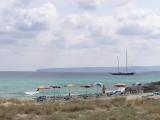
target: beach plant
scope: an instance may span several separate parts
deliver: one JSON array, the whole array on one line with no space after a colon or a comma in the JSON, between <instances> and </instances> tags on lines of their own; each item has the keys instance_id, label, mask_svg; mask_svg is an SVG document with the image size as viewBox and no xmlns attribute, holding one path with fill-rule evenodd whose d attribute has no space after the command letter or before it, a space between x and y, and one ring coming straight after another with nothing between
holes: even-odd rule
<instances>
[{"instance_id":1,"label":"beach plant","mask_svg":"<svg viewBox=\"0 0 160 120\"><path fill-rule=\"evenodd\" d=\"M114 97L116 98L107 99L103 99L75 100L66 102L62 101L52 102L37 103L33 101L25 101L13 99L8 99L10 100L4 99L0 100L0 120L129 120L160 120L160 100L158 99L142 99L128 100L127 101L125 97Z\"/></svg>"}]
</instances>

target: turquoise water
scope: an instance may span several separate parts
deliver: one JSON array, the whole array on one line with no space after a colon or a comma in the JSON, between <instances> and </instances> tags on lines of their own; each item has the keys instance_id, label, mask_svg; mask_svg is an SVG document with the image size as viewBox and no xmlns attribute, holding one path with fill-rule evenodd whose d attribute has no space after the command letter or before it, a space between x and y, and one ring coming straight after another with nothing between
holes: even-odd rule
<instances>
[{"instance_id":1,"label":"turquoise water","mask_svg":"<svg viewBox=\"0 0 160 120\"><path fill-rule=\"evenodd\" d=\"M76 84L76 87L72 88L71 91L72 94L84 94L86 93L86 89L78 87L81 85L88 84L89 84L100 81L104 83L109 90L114 89L113 86L116 83L122 82L128 84L128 85L134 83L138 82L145 83L155 81L159 81L160 79L160 74L138 74L131 76L114 76L104 73L54 73L36 72L0 72L0 97L5 98L28 98L33 96L26 95L25 92L29 92L36 91L37 86L42 86L42 85L46 86L51 85L59 85L63 86L69 83L73 83ZM61 94L68 94L68 89L66 88L62 88L60 89L56 89L54 92L53 90L47 91L42 91L38 94L36 95L46 95L44 94L54 95L55 91L56 95ZM92 88L87 90L88 93L92 93L97 92L97 88ZM100 93L101 89L99 89Z\"/></svg>"}]
</instances>

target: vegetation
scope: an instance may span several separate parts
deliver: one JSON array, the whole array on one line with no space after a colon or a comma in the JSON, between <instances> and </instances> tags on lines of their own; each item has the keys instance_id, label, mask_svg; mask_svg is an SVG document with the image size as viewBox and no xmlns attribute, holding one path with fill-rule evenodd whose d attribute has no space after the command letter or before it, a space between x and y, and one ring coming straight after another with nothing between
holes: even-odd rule
<instances>
[{"instance_id":1,"label":"vegetation","mask_svg":"<svg viewBox=\"0 0 160 120\"><path fill-rule=\"evenodd\" d=\"M150 99L145 99L141 100L141 99L127 101L125 98L121 97L120 98L116 98L108 100L76 100L68 102L63 102L41 103L36 103L33 101L21 101L13 99L7 100L0 100L0 120L152 120L160 120L160 100Z\"/></svg>"}]
</instances>

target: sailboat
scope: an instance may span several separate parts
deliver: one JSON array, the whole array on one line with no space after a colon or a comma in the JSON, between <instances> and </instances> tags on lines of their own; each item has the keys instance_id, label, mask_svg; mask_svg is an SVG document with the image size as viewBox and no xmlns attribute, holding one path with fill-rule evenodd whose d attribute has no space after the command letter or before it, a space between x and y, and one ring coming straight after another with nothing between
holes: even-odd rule
<instances>
[{"instance_id":1,"label":"sailboat","mask_svg":"<svg viewBox=\"0 0 160 120\"><path fill-rule=\"evenodd\" d=\"M117 67L118 71L119 72L113 73L110 74L114 75L134 75L136 73L132 72L128 72L128 63L127 58L128 60L127 55L127 49L126 52L126 71L124 72L120 72L119 69L119 59L117 55L118 69Z\"/></svg>"}]
</instances>

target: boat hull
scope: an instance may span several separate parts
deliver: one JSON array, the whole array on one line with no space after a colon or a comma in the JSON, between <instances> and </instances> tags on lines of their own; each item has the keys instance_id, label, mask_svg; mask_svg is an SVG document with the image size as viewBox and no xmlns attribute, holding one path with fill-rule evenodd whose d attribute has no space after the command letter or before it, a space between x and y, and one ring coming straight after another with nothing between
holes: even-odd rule
<instances>
[{"instance_id":1,"label":"boat hull","mask_svg":"<svg viewBox=\"0 0 160 120\"><path fill-rule=\"evenodd\" d=\"M120 72L121 73L111 73L111 75L134 75L136 73L132 72L128 73L124 73Z\"/></svg>"}]
</instances>

